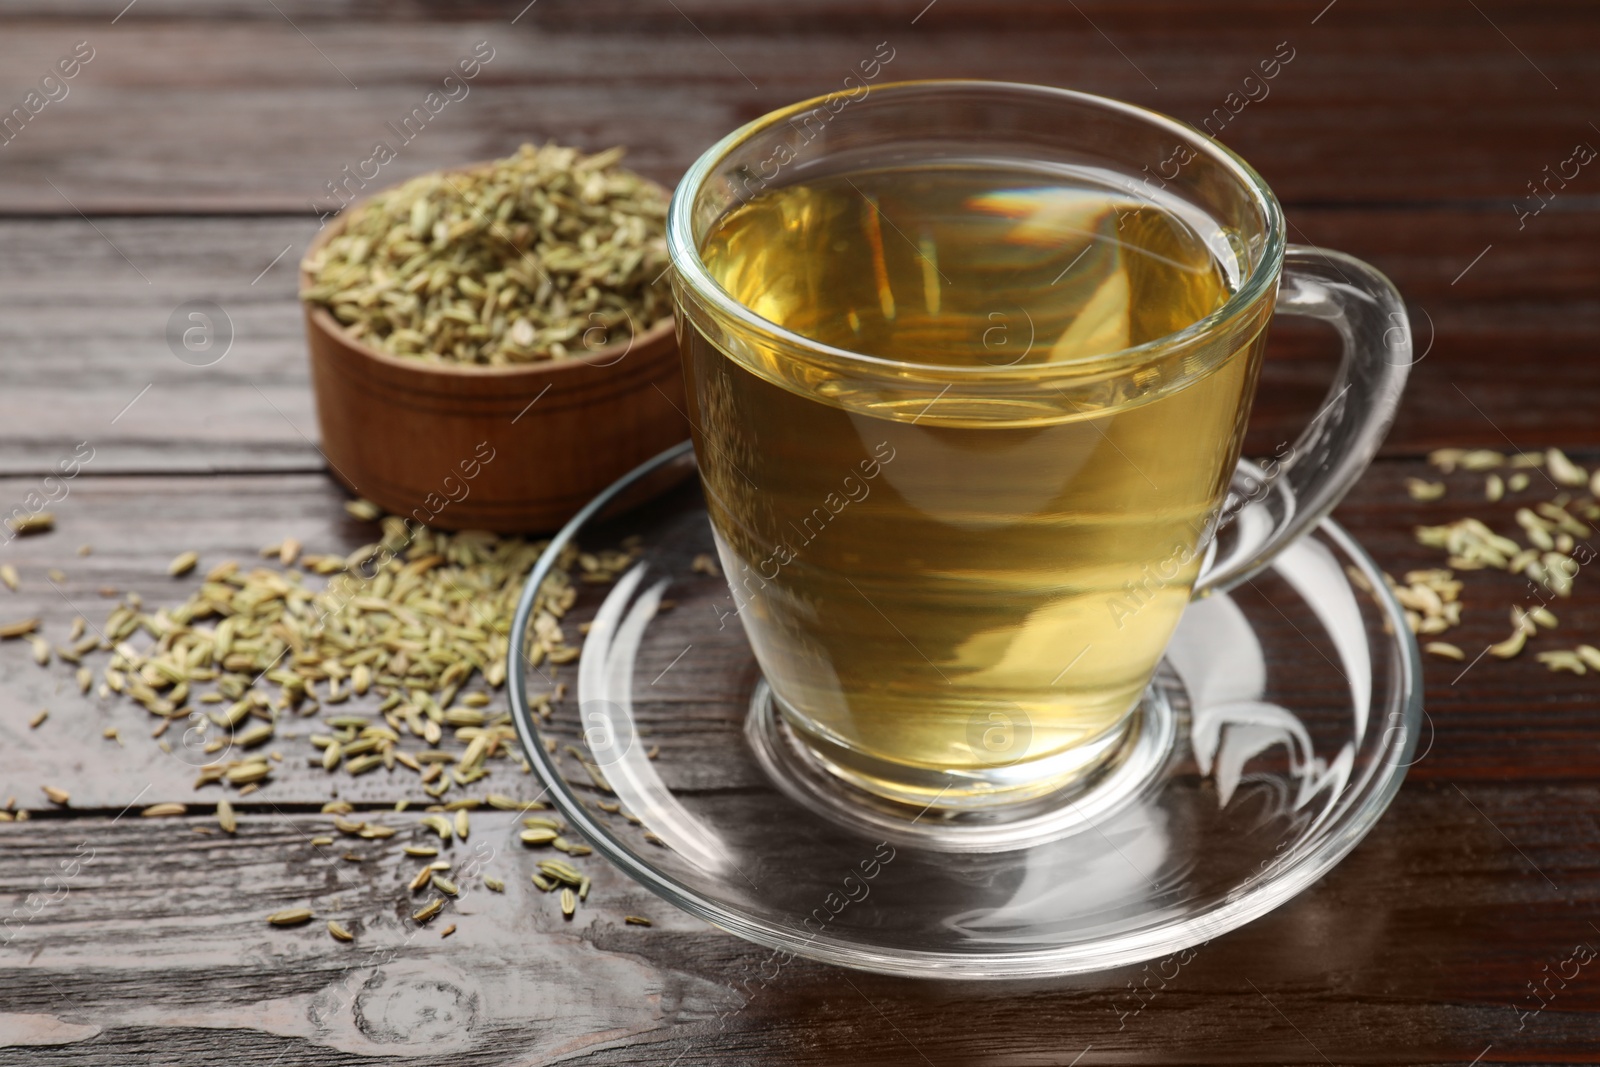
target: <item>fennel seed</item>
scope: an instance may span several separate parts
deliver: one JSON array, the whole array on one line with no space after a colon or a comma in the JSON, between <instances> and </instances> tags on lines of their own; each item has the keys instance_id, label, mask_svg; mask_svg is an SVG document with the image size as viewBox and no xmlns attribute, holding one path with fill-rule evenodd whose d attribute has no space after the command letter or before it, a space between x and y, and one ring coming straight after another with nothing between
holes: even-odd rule
<instances>
[{"instance_id":1,"label":"fennel seed","mask_svg":"<svg viewBox=\"0 0 1600 1067\"><path fill-rule=\"evenodd\" d=\"M287 926L300 925L309 921L313 916L311 909L298 908L282 910L267 916L268 923L277 926Z\"/></svg>"}]
</instances>

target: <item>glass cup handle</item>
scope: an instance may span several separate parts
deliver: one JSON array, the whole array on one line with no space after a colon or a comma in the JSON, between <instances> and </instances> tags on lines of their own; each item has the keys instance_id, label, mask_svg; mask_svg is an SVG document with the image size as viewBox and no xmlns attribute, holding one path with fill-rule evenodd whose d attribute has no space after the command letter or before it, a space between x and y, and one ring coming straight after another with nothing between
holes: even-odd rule
<instances>
[{"instance_id":1,"label":"glass cup handle","mask_svg":"<svg viewBox=\"0 0 1600 1067\"><path fill-rule=\"evenodd\" d=\"M1323 319L1334 326L1342 338L1342 356L1335 379L1316 416L1289 449L1260 466L1244 460L1219 518L1214 550L1195 585L1196 597L1228 589L1263 571L1278 553L1312 528L1334 508L1368 467L1394 418L1413 359L1412 337L1403 301L1392 283L1372 266L1343 253L1306 246L1287 247L1275 309L1278 313Z\"/></svg>"}]
</instances>

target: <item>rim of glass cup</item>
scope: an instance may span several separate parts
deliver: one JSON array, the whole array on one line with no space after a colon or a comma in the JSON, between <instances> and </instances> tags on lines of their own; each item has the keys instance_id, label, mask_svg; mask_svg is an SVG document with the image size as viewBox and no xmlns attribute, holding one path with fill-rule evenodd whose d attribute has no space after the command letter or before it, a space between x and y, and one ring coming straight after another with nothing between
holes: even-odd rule
<instances>
[{"instance_id":1,"label":"rim of glass cup","mask_svg":"<svg viewBox=\"0 0 1600 1067\"><path fill-rule=\"evenodd\" d=\"M1060 364L1061 371L1075 375L1090 371L1098 372L1159 357L1168 351L1201 342L1252 311L1280 275L1286 244L1281 206L1265 180L1242 157L1187 123L1153 110L1095 94L1049 86L974 79L924 79L885 83L872 89L869 95L937 90L1023 94L1099 107L1164 129L1232 174L1265 220L1265 243L1260 257L1238 289L1220 308L1182 329L1141 344ZM667 220L668 251L675 278L715 311L780 344L864 368L902 374L909 371L938 378L1001 381L1038 378L1039 364L1007 366L954 366L887 359L828 345L773 323L739 302L713 279L702 261L693 226L694 202L712 170L742 144L796 114L809 111L845 93L833 92L795 103L757 118L723 137L698 158L675 187Z\"/></svg>"},{"instance_id":2,"label":"rim of glass cup","mask_svg":"<svg viewBox=\"0 0 1600 1067\"><path fill-rule=\"evenodd\" d=\"M1369 592L1398 646L1397 679L1381 709L1384 723L1401 716L1399 740L1390 742L1393 726L1382 731L1377 742L1393 759L1375 753L1370 773L1350 782L1336 812L1312 837L1316 844L1286 854L1277 877L1254 885L1210 910L1184 920L1182 932L1168 925L1111 936L1098 944L977 955L954 952L865 946L845 938L802 934L763 921L704 895L615 842L609 829L588 811L545 746L528 700L528 674L532 669L522 637L530 627L539 588L554 568L564 547L628 488L662 466L691 454L691 442L683 442L636 467L589 503L554 536L529 573L514 616L507 672L513 723L524 750L561 813L602 856L669 903L732 934L774 950L837 965L897 976L1000 980L1033 979L1102 971L1134 964L1204 942L1252 922L1295 898L1339 864L1365 837L1387 809L1403 783L1416 750L1422 714L1422 665L1418 646L1405 621L1405 610L1383 580L1382 570L1354 537L1329 517L1314 528L1338 546L1366 579Z\"/></svg>"}]
</instances>

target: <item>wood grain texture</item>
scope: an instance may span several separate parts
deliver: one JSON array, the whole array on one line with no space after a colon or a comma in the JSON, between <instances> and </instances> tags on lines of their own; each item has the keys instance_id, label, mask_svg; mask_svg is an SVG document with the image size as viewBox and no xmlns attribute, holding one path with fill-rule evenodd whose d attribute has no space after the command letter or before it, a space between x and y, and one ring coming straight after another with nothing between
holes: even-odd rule
<instances>
[{"instance_id":1,"label":"wood grain texture","mask_svg":"<svg viewBox=\"0 0 1600 1067\"><path fill-rule=\"evenodd\" d=\"M1485 505L1476 476L1451 474L1443 501L1411 502L1404 479L1435 476L1416 457L1432 446L1564 447L1590 466L1600 463L1599 178L1587 167L1533 217L1528 191L1581 140L1600 145L1600 24L1586 0L1311 1L883 0L468 1L418 0L0 0L0 115L80 40L96 49L80 76L0 151L0 511L16 506L84 442L94 456L66 486L55 533L0 545L23 585L0 593L0 621L37 613L58 639L78 610L98 623L106 584L168 603L193 582L165 577L165 562L190 547L212 563L289 535L329 552L370 541L322 470L292 274L343 167L356 164L481 39L497 50L466 99L450 104L382 170L382 183L550 137L590 149L625 142L637 170L670 184L714 138L775 106L830 89L882 40L896 49L887 77L1001 77L1088 89L1203 122L1283 40L1296 50L1269 93L1230 116L1220 138L1256 165L1286 203L1291 237L1365 257L1394 279L1411 305L1421 359L1385 454L1337 514L1392 574L1439 561L1412 541L1410 526L1475 514L1508 531L1515 502ZM856 974L773 956L683 915L596 860L592 898L569 924L533 886L509 815L480 812L454 858L505 878L505 896L474 888L418 935L402 904L416 861L399 855L416 815L367 815L403 829L395 839L316 848L333 791L370 811L418 793L401 773L334 779L290 757L267 789L242 800L238 839L208 833L216 790L193 790L193 764L146 737L153 720L137 706L79 696L65 665L35 666L19 642L0 642L0 803L13 794L35 817L0 825L0 1065L583 1064L1519 1064L1600 1062L1600 987L1591 968L1553 980L1579 944L1600 947L1596 676L1551 675L1529 656L1471 667L1428 659L1426 748L1388 814L1340 867L1276 913L1205 946L1170 979L1140 968L1051 983L931 984ZM1316 410L1331 369L1332 337L1302 322L1276 327L1248 447L1267 454ZM173 309L194 299L222 305L235 334L227 357L205 368L179 362L164 337ZM1503 574L1469 575L1464 624L1448 636L1473 654L1507 631L1506 607L1527 591ZM662 680L663 746L695 744L698 674L674 671ZM1544 649L1600 634L1600 599L1583 574ZM339 945L316 925L273 930L262 917L294 905L347 921L358 940ZM117 817L133 801L193 804L184 819ZM532 799L538 784L505 765L482 785ZM43 784L70 789L71 811L45 802ZM622 926L623 914L650 915L655 929Z\"/></svg>"},{"instance_id":2,"label":"wood grain texture","mask_svg":"<svg viewBox=\"0 0 1600 1067\"><path fill-rule=\"evenodd\" d=\"M0 588L0 621L32 617L44 619L41 634L61 646L75 614L98 626L118 601L99 595L102 587L139 594L150 608L182 602L199 583L199 571L232 558L254 566L260 546L294 536L312 553L346 553L375 539L375 528L342 514L343 492L324 476L101 477L85 474L66 482L67 496L53 507L57 530L0 544L0 561L17 566L21 581L16 594ZM1585 781L1600 776L1600 722L1594 718L1594 677L1550 673L1532 657L1535 651L1566 647L1600 631L1600 594L1582 573L1573 599L1551 603L1562 624L1513 662L1487 658L1455 682L1464 665L1430 658L1426 665L1432 746L1410 773L1413 778L1440 782ZM196 766L212 758L183 747L181 723L167 734L168 753L145 736L160 722L131 701L77 693L70 664L35 665L24 641L0 642L0 800L14 794L26 806L49 808L38 787L71 783L76 807L117 811L129 793L150 783L158 797L213 804L221 789L192 790ZM1389 461L1371 472L1336 514L1385 570L1393 574L1443 564L1442 554L1415 544L1411 529L1474 514L1507 534L1518 532L1512 512L1524 503L1553 496L1536 488L1492 507L1481 500L1481 477L1463 472L1445 478L1450 494L1426 505L1408 500L1405 479L1440 477L1420 461ZM359 803L425 802L410 771L378 771L353 779L308 766L304 737L316 723L288 717L273 745L287 755L262 799L292 806L317 805L336 797ZM1509 633L1509 605L1532 602L1523 580L1489 571L1468 574L1462 625L1447 636L1472 656ZM692 747L697 743L693 706L720 678L715 662L695 660L689 670L666 674L651 691L669 731L662 745ZM533 781L499 761L485 788L531 798L539 792ZM191 548L201 554L201 567L185 579L166 576L167 561ZM20 499L38 486L29 479L0 479L0 500ZM573 616L569 631L594 610L587 598ZM26 723L43 706L52 714L37 730ZM100 737L107 725L117 727L124 745ZM1305 648L1308 670L1320 663L1316 649ZM91 556L75 555L82 543L94 546ZM65 579L52 581L45 571L63 570ZM103 766L116 774L90 773Z\"/></svg>"},{"instance_id":3,"label":"wood grain texture","mask_svg":"<svg viewBox=\"0 0 1600 1067\"><path fill-rule=\"evenodd\" d=\"M17 1042L41 1042L9 1062L73 1062L72 1056L132 1057L177 1047L179 1064L227 1054L247 1062L342 1062L341 1056L384 1056L379 1062L650 1063L835 1063L840 1047L862 1062L1053 1063L1089 1049L1082 1062L1210 1063L1465 1062L1491 1044L1510 1062L1576 1062L1597 1038L1596 992L1573 981L1541 1012L1528 990L1588 939L1594 893L1596 737L1586 680L1548 674L1529 658L1489 662L1454 686L1458 664L1428 661L1430 733L1395 806L1356 853L1314 888L1270 917L1203 947L1192 963L1154 977L1142 968L1061 982L934 986L784 962L675 914L603 866L590 911L569 928L533 893L472 894L444 918L461 927L449 943L411 933L397 902L413 864L395 853L414 831L414 814L362 815L405 830L391 841L356 843L354 865L306 843L331 822L307 811L333 794L328 776L287 759L272 785L239 802L245 825L237 841L201 834L217 791L189 789L192 767L138 734L143 711L61 693L66 674L37 667L16 646L0 648L3 789L39 810L30 822L0 825L11 861L0 888L19 912L10 986L19 992L0 1025ZM83 590L110 581L160 604L191 583L164 577L161 564L182 546L198 547L207 563L251 550L262 536L297 535L315 550L346 548L371 533L337 514L338 493L317 476L213 478L205 500L173 491L192 478L84 478L60 506L57 532L13 543L24 586L6 605L44 615L57 633ZM1392 572L1437 563L1404 530L1468 511L1507 527L1509 508L1480 505L1476 475L1452 475L1444 502L1409 503L1401 479L1430 474L1421 464L1387 461L1358 490L1341 515ZM697 661L661 679L659 743L668 748L696 744L693 704L716 678L715 665ZM467 859L487 845L492 872L523 889L531 858L510 842L511 817L479 811ZM1511 582L1473 574L1461 644L1501 637ZM255 926L266 912L305 905L359 929L357 966L317 929L278 931ZM63 554L80 537L98 544L140 499L166 502L132 549L112 544L76 561ZM416 794L402 772L339 781L338 795L369 807ZM194 803L193 819L137 823L116 813L160 798ZM1592 590L1559 607L1566 634L1600 626ZM86 842L98 863L62 897L55 873ZM44 809L37 785L70 783L76 814ZM41 586L39 570L53 562L69 569L62 597ZM495 773L485 786L533 797L532 780ZM125 724L126 748L93 740L106 721ZM660 918L663 928L646 932L618 925L619 914ZM21 725L42 698L53 716L35 731ZM166 976L163 996L146 994L154 973ZM442 1016L417 1014L444 1001Z\"/></svg>"},{"instance_id":4,"label":"wood grain texture","mask_svg":"<svg viewBox=\"0 0 1600 1067\"><path fill-rule=\"evenodd\" d=\"M90 223L74 219L0 220L0 379L0 473L44 474L85 440L96 450L90 472L322 470L293 268L316 230L315 221L284 218L109 218ZM1291 239L1338 249L1369 260L1394 279L1411 306L1419 361L1386 452L1405 456L1443 445L1538 446L1599 443L1600 365L1585 356L1600 333L1600 313L1593 297L1600 273L1593 250L1600 237L1600 215L1541 216L1519 232L1511 212L1290 209ZM1275 325L1254 419L1251 447L1264 455L1294 436L1316 410L1332 376L1333 334L1313 325L1283 319ZM190 300L220 305L232 330L232 348L216 363L198 367L176 357L167 341L168 322ZM1491 249L1456 281L1487 244Z\"/></svg>"},{"instance_id":5,"label":"wood grain texture","mask_svg":"<svg viewBox=\"0 0 1600 1067\"><path fill-rule=\"evenodd\" d=\"M208 819L38 819L2 827L7 857L0 884L10 922L0 961L8 992L0 1027L0 1064L173 1063L671 1064L842 1063L915 1063L1064 1064L1093 1046L1079 1063L1464 1063L1492 1043L1486 1062L1583 1062L1600 1038L1600 994L1591 982L1572 981L1539 1013L1524 987L1596 936L1588 924L1594 892L1594 788L1408 786L1366 843L1320 884L1265 919L1205 945L1164 980L1137 969L1054 982L933 984L855 974L771 955L685 917L599 863L589 903L570 924L527 880L534 858L513 841L511 815L478 816L470 843L451 852L458 865L504 878L504 896L473 885L428 928L404 918L415 861L398 854L405 835L359 847L359 864L308 842L329 819L267 810L245 813L236 840L206 833ZM311 907L319 921L294 930L268 927L263 916L284 907ZM353 945L331 941L320 920L335 916L358 934ZM624 914L650 915L653 929L623 926Z\"/></svg>"},{"instance_id":6,"label":"wood grain texture","mask_svg":"<svg viewBox=\"0 0 1600 1067\"><path fill-rule=\"evenodd\" d=\"M446 106L390 167L398 177L507 151L526 139L554 138L590 149L624 142L645 174L668 182L720 134L777 106L833 89L883 40L896 50L886 78L965 76L1065 85L1148 105L1198 125L1219 106L1238 111L1214 131L1253 162L1288 202L1482 202L1502 208L1592 132L1587 104L1600 82L1592 61L1600 29L1571 4L1465 6L1439 1L1407 7L1345 0L1317 21L1299 4L1043 4L942 0L928 12L916 2L639 5L542 0L512 24L524 4L411 6L411 20L347 17L316 5L232 6L209 18L191 5L143 2L111 26L120 3L85 5L75 20L21 4L0 46L7 100L16 99L79 39L97 51L64 100L48 105L5 151L8 168L0 209L30 212L305 211L343 167L364 158L478 40L496 50L466 98ZM1240 107L1226 99L1285 40L1295 55L1259 101ZM1593 180L1567 191L1593 204ZM264 135L291 150L263 150Z\"/></svg>"}]
</instances>

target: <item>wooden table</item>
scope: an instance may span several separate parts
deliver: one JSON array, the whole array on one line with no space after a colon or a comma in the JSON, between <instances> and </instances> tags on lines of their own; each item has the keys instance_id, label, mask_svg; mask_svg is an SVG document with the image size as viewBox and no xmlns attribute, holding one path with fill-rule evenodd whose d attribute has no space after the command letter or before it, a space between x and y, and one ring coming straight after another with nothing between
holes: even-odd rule
<instances>
[{"instance_id":1,"label":"wooden table","mask_svg":"<svg viewBox=\"0 0 1600 1067\"><path fill-rule=\"evenodd\" d=\"M1600 17L1581 0L1135 2L1023 0L557 0L389 4L295 0L7 0L0 8L0 108L9 111L64 56L93 55L0 152L0 502L21 501L81 446L93 452L56 505L57 531L0 548L24 577L20 591L0 591L0 619L38 613L58 636L76 612L103 619L102 585L173 600L165 563L186 548L218 561L290 535L329 552L359 543L317 451L293 267L331 202L326 190L482 40L495 51L480 77L383 170L383 182L549 138L592 149L624 142L637 169L669 184L719 134L778 105L826 91L887 41L893 77L971 76L1064 85L1139 102L1198 124L1283 46L1293 51L1269 92L1229 117L1221 138L1252 161L1284 199L1294 238L1362 255L1391 276L1411 302L1422 359L1382 458L1338 514L1391 573L1438 561L1412 541L1411 526L1474 514L1507 524L1513 504L1484 505L1475 476L1452 475L1445 500L1414 504L1403 486L1434 447L1567 448L1581 463L1600 461L1600 173L1584 168L1534 216L1528 188L1600 135ZM919 984L794 963L772 982L751 982L764 953L674 911L602 864L589 907L570 925L526 886L527 856L503 856L517 887L464 902L454 937L408 933L396 893L416 862L375 846L356 864L307 843L327 826L328 779L301 768L242 802L238 837L209 833L212 797L192 790L193 767L157 748L143 710L78 694L68 669L35 667L21 642L0 644L0 789L33 817L0 825L0 990L0 1064L616 1064L1563 1063L1600 1061L1600 973L1563 962L1600 941L1600 731L1594 677L1549 674L1528 655L1468 673L1437 659L1427 663L1431 743L1382 823L1339 868L1288 906L1218 941L1129 1015L1135 971L1025 984ZM1311 413L1329 376L1330 338L1303 327L1277 331L1250 442L1266 454ZM204 368L177 361L166 343L169 314L191 299L224 307L234 332L227 358ZM1458 644L1475 649L1502 636L1517 579L1473 574ZM368 917L368 935L347 946L314 929L272 931L262 916L313 898ZM1552 648L1600 635L1600 603L1583 574ZM342 787L345 799L376 806L416 793L381 773ZM184 819L140 819L123 813L165 799L195 805ZM479 814L480 840L508 841L511 815ZM43 799L44 784L71 789L69 811ZM623 914L651 915L655 929L624 927Z\"/></svg>"}]
</instances>

